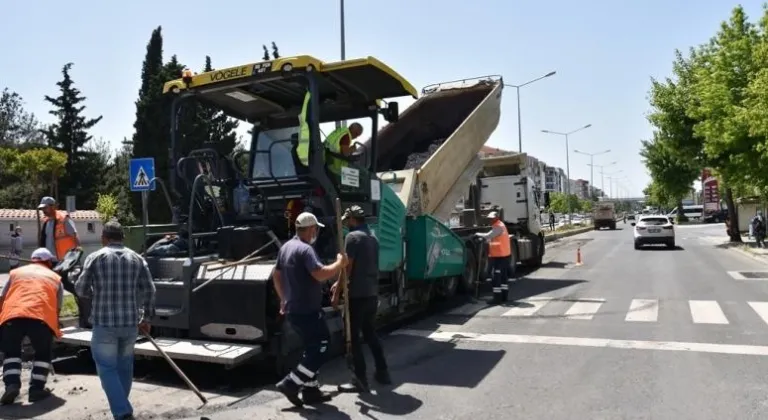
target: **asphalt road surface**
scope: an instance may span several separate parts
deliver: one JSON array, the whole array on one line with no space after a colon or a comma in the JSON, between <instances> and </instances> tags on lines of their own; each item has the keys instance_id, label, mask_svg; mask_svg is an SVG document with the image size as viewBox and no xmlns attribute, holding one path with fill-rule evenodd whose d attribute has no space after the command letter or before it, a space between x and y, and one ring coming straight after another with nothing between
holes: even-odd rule
<instances>
[{"instance_id":1,"label":"asphalt road surface","mask_svg":"<svg viewBox=\"0 0 768 420\"><path fill-rule=\"evenodd\" d=\"M497 419L768 419L768 265L714 245L724 235L722 225L676 227L678 249L633 250L631 226L619 224L622 230L592 232L563 240L548 251L545 267L517 281L510 291L516 302L500 306L471 303L396 331L385 340L395 386L375 388L371 395L340 394L328 405L297 410L274 391L262 390L206 417L212 420L253 418L268 419L320 418ZM326 366L320 379L330 388L345 378L344 362L337 360ZM574 265L576 250L580 246L584 264ZM188 418L200 419L202 415L191 410Z\"/></svg>"}]
</instances>

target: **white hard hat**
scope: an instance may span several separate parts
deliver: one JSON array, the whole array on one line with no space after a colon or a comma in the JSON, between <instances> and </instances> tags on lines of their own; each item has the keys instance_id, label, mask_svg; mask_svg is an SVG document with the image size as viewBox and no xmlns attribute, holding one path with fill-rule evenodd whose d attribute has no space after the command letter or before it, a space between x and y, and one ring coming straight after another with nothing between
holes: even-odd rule
<instances>
[{"instance_id":1,"label":"white hard hat","mask_svg":"<svg viewBox=\"0 0 768 420\"><path fill-rule=\"evenodd\" d=\"M325 227L325 225L320 223L314 214L307 212L303 212L296 217L295 224L296 228L302 228L314 226Z\"/></svg>"},{"instance_id":2,"label":"white hard hat","mask_svg":"<svg viewBox=\"0 0 768 420\"><path fill-rule=\"evenodd\" d=\"M31 260L50 261L55 260L55 258L53 254L46 248L37 248L31 255Z\"/></svg>"},{"instance_id":3,"label":"white hard hat","mask_svg":"<svg viewBox=\"0 0 768 420\"><path fill-rule=\"evenodd\" d=\"M488 214L488 218L498 218L499 216L498 212L494 211L493 211Z\"/></svg>"}]
</instances>

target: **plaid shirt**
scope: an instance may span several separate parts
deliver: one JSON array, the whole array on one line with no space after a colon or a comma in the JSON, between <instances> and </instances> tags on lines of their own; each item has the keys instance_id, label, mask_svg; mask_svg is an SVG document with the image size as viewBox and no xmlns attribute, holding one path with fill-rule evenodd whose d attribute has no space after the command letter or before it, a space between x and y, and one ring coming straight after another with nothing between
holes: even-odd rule
<instances>
[{"instance_id":1,"label":"plaid shirt","mask_svg":"<svg viewBox=\"0 0 768 420\"><path fill-rule=\"evenodd\" d=\"M140 255L120 244L110 244L88 256L84 263L82 273L76 283L75 288L78 296L92 297L92 307L90 322L94 325L105 327L127 327L136 326L142 319L151 319L154 315L155 288L152 277L146 262ZM139 312L143 308L143 314Z\"/></svg>"}]
</instances>

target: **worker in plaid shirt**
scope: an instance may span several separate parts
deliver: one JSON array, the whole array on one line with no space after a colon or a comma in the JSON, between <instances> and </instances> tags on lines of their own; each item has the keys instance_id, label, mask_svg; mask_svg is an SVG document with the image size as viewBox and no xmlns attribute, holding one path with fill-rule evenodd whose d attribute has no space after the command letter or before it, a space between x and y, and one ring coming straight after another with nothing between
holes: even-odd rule
<instances>
[{"instance_id":1,"label":"worker in plaid shirt","mask_svg":"<svg viewBox=\"0 0 768 420\"><path fill-rule=\"evenodd\" d=\"M150 326L149 322L154 314L155 287L146 262L140 255L124 246L122 227L115 220L104 224L102 235L103 248L86 257L81 275L75 285L78 296L92 297L92 306L90 321L93 326L93 333L91 343L91 351L103 389L108 400L111 412L116 420L134 420L133 409L128 398L132 386L134 358L134 345L139 334L149 334Z\"/></svg>"}]
</instances>

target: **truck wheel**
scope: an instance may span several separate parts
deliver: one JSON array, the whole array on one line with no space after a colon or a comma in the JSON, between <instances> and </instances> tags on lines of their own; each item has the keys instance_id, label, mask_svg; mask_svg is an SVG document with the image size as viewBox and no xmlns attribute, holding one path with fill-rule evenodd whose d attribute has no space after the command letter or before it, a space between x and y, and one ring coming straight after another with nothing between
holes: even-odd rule
<instances>
[{"instance_id":1,"label":"truck wheel","mask_svg":"<svg viewBox=\"0 0 768 420\"><path fill-rule=\"evenodd\" d=\"M459 283L460 292L465 293L469 293L473 291L477 282L482 280L478 277L481 275L478 271L478 266L477 257L472 250L468 249L468 253L463 274Z\"/></svg>"},{"instance_id":2,"label":"truck wheel","mask_svg":"<svg viewBox=\"0 0 768 420\"><path fill-rule=\"evenodd\" d=\"M461 278L456 276L452 276L441 279L441 284L439 290L439 294L440 298L444 299L448 299L456 295L459 283L461 282Z\"/></svg>"}]
</instances>

